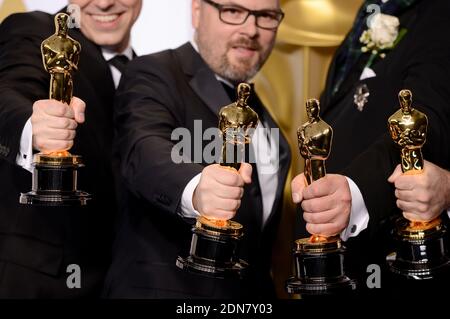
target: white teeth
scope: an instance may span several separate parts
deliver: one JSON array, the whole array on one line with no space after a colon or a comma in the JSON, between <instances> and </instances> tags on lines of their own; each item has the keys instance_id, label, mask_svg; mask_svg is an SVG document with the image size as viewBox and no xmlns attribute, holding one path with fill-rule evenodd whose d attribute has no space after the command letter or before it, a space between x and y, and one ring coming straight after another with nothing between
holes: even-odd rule
<instances>
[{"instance_id":1,"label":"white teeth","mask_svg":"<svg viewBox=\"0 0 450 319\"><path fill-rule=\"evenodd\" d=\"M92 15L92 18L97 21L100 22L111 22L117 19L119 16L118 14L114 14L112 15Z\"/></svg>"}]
</instances>

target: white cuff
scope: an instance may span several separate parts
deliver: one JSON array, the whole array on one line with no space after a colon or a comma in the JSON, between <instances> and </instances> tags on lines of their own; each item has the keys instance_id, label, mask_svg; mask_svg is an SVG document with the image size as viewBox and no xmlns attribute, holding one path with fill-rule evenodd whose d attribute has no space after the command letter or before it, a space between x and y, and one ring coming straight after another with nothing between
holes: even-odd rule
<instances>
[{"instance_id":1,"label":"white cuff","mask_svg":"<svg viewBox=\"0 0 450 319\"><path fill-rule=\"evenodd\" d=\"M186 186L183 192L181 200L181 213L182 217L189 218L197 218L201 214L193 208L193 194L196 188L199 183L201 175L201 173L199 173L190 180Z\"/></svg>"},{"instance_id":2,"label":"white cuff","mask_svg":"<svg viewBox=\"0 0 450 319\"><path fill-rule=\"evenodd\" d=\"M369 220L369 214L362 195L357 185L350 178L346 177L348 182L351 194L352 201L350 217L348 227L341 232L341 239L345 242L348 238L357 236L360 232L367 228Z\"/></svg>"},{"instance_id":3,"label":"white cuff","mask_svg":"<svg viewBox=\"0 0 450 319\"><path fill-rule=\"evenodd\" d=\"M32 163L33 163L32 135L32 130L31 117L26 123L23 130L21 135L20 146L19 152L16 157L16 164L27 170L31 172L33 171Z\"/></svg>"},{"instance_id":4,"label":"white cuff","mask_svg":"<svg viewBox=\"0 0 450 319\"><path fill-rule=\"evenodd\" d=\"M447 210L447 214L449 217L450 219L450 208L448 209Z\"/></svg>"}]
</instances>

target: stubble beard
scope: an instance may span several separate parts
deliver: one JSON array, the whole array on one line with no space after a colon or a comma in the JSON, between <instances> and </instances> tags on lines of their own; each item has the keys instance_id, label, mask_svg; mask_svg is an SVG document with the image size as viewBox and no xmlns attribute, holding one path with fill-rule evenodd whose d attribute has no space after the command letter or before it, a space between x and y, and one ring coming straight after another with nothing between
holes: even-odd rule
<instances>
[{"instance_id":1,"label":"stubble beard","mask_svg":"<svg viewBox=\"0 0 450 319\"><path fill-rule=\"evenodd\" d=\"M221 53L218 58L214 58L218 55L214 50L216 46L205 41L197 34L196 39L200 54L212 70L221 77L235 84L248 81L249 79L253 78L263 65L269 54L263 51L261 45L255 40L243 38L240 38L236 41L227 43L225 52ZM238 63L231 63L227 55L231 48L238 45L246 46L255 50L259 53L258 61L255 63L250 59L242 58L236 61ZM271 47L268 51L270 52Z\"/></svg>"}]
</instances>

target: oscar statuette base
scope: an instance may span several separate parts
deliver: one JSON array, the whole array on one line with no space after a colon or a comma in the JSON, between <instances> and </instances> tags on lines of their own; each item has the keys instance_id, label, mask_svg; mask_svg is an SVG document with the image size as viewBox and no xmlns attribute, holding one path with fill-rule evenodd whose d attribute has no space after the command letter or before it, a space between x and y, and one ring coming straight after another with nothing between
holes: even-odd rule
<instances>
[{"instance_id":1,"label":"oscar statuette base","mask_svg":"<svg viewBox=\"0 0 450 319\"><path fill-rule=\"evenodd\" d=\"M287 292L291 294L299 294L303 296L318 296L339 294L352 291L356 289L356 282L345 275L343 266L345 249L338 237L329 238L325 241L314 242L309 238L298 239L296 242L296 249L294 250L295 268L295 276L288 279L286 285Z\"/></svg>"},{"instance_id":2,"label":"oscar statuette base","mask_svg":"<svg viewBox=\"0 0 450 319\"><path fill-rule=\"evenodd\" d=\"M242 226L238 223L231 221L215 221L200 217L197 221L193 232L189 257L177 257L176 265L181 269L202 275L222 279L231 277L238 278L243 277L248 264L244 261L237 258L238 244L243 235Z\"/></svg>"},{"instance_id":3,"label":"oscar statuette base","mask_svg":"<svg viewBox=\"0 0 450 319\"><path fill-rule=\"evenodd\" d=\"M77 170L83 165L79 156L70 155L67 151L61 155L55 154L45 155L47 154L39 154L35 155L33 175L32 178L32 190L27 193L21 193L19 201L22 204L42 206L85 206L90 198L90 194L77 189L77 178L78 174Z\"/></svg>"},{"instance_id":4,"label":"oscar statuette base","mask_svg":"<svg viewBox=\"0 0 450 319\"><path fill-rule=\"evenodd\" d=\"M388 255L386 259L391 272L407 279L420 280L436 279L443 274L450 272L450 260L445 242L446 227L442 223L440 217L434 220L426 223L421 223L415 226L409 221L403 218L399 218L396 222L394 233L396 251Z\"/></svg>"}]
</instances>

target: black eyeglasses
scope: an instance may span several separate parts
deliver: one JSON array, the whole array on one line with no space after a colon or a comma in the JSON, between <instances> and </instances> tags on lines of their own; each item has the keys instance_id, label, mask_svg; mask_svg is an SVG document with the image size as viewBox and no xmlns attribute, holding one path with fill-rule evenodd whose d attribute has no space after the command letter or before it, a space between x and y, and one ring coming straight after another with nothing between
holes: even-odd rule
<instances>
[{"instance_id":1,"label":"black eyeglasses","mask_svg":"<svg viewBox=\"0 0 450 319\"><path fill-rule=\"evenodd\" d=\"M279 25L284 17L284 13L280 10L250 10L241 6L235 5L220 4L209 0L202 0L212 6L216 8L219 12L219 17L221 21L227 24L236 25L241 25L245 23L250 15L254 15L257 26L263 29L270 30L275 30Z\"/></svg>"}]
</instances>

